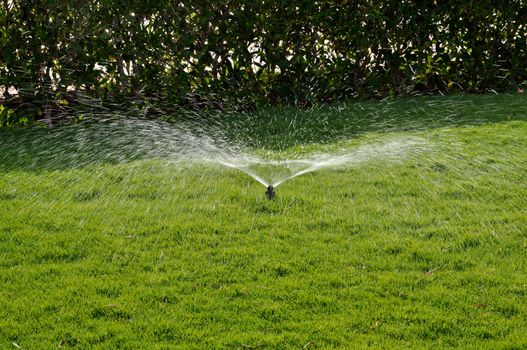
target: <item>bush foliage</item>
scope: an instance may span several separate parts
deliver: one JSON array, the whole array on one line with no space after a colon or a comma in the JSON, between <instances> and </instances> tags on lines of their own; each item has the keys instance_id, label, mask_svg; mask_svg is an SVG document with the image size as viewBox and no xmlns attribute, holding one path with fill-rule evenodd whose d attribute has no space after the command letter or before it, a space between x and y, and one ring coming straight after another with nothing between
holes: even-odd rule
<instances>
[{"instance_id":1,"label":"bush foliage","mask_svg":"<svg viewBox=\"0 0 527 350\"><path fill-rule=\"evenodd\" d=\"M42 106L66 99L71 89L99 97L133 96L152 100L161 99L177 106L214 102L220 107L227 101L243 106L290 103L304 105L356 96L370 97L456 89L474 92L505 89L524 83L527 78L527 27L524 20L527 16L527 6L524 0L501 1L489 0L410 1L404 0L277 1L193 0L121 1L117 0L69 1L65 0L3 0L0 6L0 86L4 92L3 104L10 108L32 110L38 115L44 113ZM19 96L14 98L5 91L7 87L17 88Z\"/></svg>"}]
</instances>

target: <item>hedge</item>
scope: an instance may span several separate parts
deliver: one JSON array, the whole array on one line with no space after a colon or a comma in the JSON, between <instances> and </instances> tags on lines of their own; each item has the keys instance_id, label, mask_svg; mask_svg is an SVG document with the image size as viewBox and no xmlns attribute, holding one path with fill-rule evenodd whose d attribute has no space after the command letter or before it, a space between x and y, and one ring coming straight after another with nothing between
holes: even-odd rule
<instances>
[{"instance_id":1,"label":"hedge","mask_svg":"<svg viewBox=\"0 0 527 350\"><path fill-rule=\"evenodd\" d=\"M81 1L57 0L0 0L0 86L4 95L1 100L5 117L10 111L30 111L33 117L45 114L48 106L60 109L61 101L70 103L78 92L102 100L146 101L181 107L202 105L223 108L230 105L250 108L272 104L296 104L301 106L353 97L380 97L403 94L443 92L454 89L471 92L500 91L525 84L527 77L527 8L525 0L502 1L492 0L430 0L420 1L394 0L286 1L182 0L103 0ZM19 93L15 97L6 91L9 86Z\"/></svg>"}]
</instances>

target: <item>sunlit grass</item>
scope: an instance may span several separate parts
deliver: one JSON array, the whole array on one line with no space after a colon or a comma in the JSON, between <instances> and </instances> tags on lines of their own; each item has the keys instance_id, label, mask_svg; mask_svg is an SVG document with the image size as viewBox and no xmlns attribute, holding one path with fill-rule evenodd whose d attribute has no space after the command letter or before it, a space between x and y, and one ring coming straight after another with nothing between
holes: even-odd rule
<instances>
[{"instance_id":1,"label":"sunlit grass","mask_svg":"<svg viewBox=\"0 0 527 350\"><path fill-rule=\"evenodd\" d=\"M434 152L393 163L371 162L353 168L320 170L291 180L279 187L275 201L265 200L263 185L232 169L203 165L186 166L161 160L143 160L120 164L93 164L82 167L32 169L8 166L0 175L0 347L31 349L69 348L90 349L202 349L225 348L243 349L422 348L525 348L527 330L527 268L525 254L527 247L527 121L492 120L471 125L441 125L431 129L406 132L451 146L444 153Z\"/></svg>"}]
</instances>

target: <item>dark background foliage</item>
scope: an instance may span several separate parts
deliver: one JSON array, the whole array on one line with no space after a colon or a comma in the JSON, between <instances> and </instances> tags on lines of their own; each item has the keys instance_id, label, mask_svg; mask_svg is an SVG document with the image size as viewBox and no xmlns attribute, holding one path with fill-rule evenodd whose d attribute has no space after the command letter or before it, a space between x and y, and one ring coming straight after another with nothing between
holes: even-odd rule
<instances>
[{"instance_id":1,"label":"dark background foliage","mask_svg":"<svg viewBox=\"0 0 527 350\"><path fill-rule=\"evenodd\" d=\"M472 92L500 91L524 84L527 79L527 6L524 0L501 1L489 0L408 1L404 0L275 1L197 0L188 1L158 0L94 0L90 1L50 0L0 0L0 86L4 95L1 99L0 124L5 125L68 111L79 99L79 94L114 103L145 103L184 108L252 108L274 104L294 104L303 106L353 97L376 97L457 90Z\"/></svg>"}]
</instances>

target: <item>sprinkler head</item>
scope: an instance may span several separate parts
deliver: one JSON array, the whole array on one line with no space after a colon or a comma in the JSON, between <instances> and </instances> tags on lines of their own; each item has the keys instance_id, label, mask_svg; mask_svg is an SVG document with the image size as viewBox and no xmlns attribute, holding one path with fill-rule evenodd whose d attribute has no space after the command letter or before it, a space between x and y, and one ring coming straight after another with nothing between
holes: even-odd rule
<instances>
[{"instance_id":1,"label":"sprinkler head","mask_svg":"<svg viewBox=\"0 0 527 350\"><path fill-rule=\"evenodd\" d=\"M274 188L272 185L269 185L267 188L266 192L265 193L268 199L271 200L273 199L275 195Z\"/></svg>"}]
</instances>

